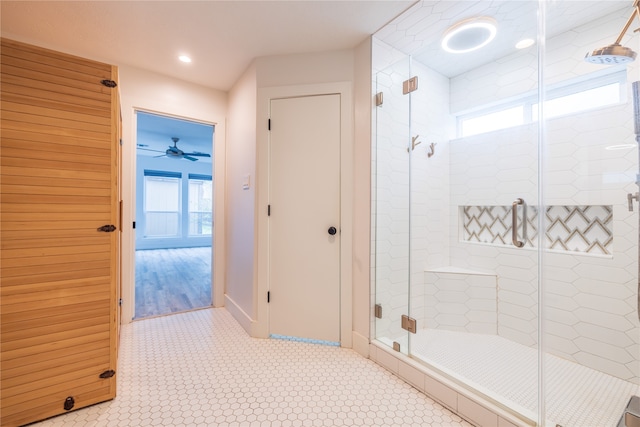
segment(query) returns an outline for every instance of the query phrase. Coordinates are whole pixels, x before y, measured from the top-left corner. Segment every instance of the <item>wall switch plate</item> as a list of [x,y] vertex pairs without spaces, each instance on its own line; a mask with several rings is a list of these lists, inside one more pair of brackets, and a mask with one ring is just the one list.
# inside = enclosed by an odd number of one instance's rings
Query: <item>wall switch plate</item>
[[244,176],[242,187],[243,190],[248,190],[250,187],[250,175],[248,174]]

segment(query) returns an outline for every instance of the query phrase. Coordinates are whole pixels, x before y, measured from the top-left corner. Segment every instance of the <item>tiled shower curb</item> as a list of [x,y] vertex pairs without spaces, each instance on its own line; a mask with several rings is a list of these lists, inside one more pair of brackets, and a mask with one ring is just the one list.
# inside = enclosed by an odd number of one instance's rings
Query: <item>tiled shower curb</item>
[[478,427],[527,427],[536,426],[536,422],[524,416],[511,413],[484,397],[474,394],[438,373],[418,363],[402,353],[396,352],[377,342],[372,342],[369,347],[369,355],[370,359],[390,372],[455,413],[462,418]]

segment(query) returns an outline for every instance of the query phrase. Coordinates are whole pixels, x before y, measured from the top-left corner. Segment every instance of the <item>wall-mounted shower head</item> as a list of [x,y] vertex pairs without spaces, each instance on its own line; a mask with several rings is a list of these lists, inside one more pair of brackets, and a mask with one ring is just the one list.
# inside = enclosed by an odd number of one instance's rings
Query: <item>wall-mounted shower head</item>
[[625,47],[620,44],[623,37],[629,28],[636,16],[640,16],[640,0],[634,0],[633,5],[633,11],[616,40],[613,44],[593,51],[593,52],[585,54],[585,61],[596,64],[610,65],[619,64],[625,64],[634,61],[637,55],[632,49]]
[[622,46],[616,43],[599,49],[596,49],[592,52],[586,54],[584,59],[588,62],[595,64],[609,65],[620,64],[625,64],[634,61],[637,55],[632,49]]

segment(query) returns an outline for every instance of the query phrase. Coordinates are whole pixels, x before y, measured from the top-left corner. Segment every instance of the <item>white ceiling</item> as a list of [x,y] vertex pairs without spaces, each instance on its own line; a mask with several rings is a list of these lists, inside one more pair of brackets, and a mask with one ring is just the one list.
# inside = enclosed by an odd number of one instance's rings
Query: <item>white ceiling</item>
[[[414,59],[448,77],[454,77],[482,65],[498,60],[517,51],[515,43],[525,38],[536,40],[538,32],[538,20],[540,9],[537,1],[495,0],[467,1],[426,0],[376,34],[377,38],[392,45],[405,53],[413,55]],[[612,13],[618,12],[626,18],[633,12],[632,2],[627,0],[585,0],[577,1],[565,0],[545,2],[545,35],[548,39],[589,23],[600,23]],[[460,54],[445,52],[440,45],[442,37],[449,27],[460,21],[481,16],[489,16],[497,21],[497,34],[495,39],[488,45],[476,51]],[[607,43],[613,43],[621,27],[611,26],[611,39]],[[633,31],[637,26],[637,19],[622,43],[628,42],[633,36]],[[604,47],[595,44],[592,49]]]
[[[353,48],[413,4],[415,0],[386,0],[328,1],[324,0],[254,1],[227,1],[213,0],[191,1],[20,1],[0,0],[1,36],[116,65],[130,65],[227,92],[255,57],[336,50]],[[171,136],[179,137],[178,147],[185,151],[211,152],[211,137],[202,135],[205,126],[163,117],[148,117],[138,123],[138,142],[161,153],[138,150],[139,155],[158,156],[171,144]],[[177,60],[180,54],[188,54],[194,61],[188,65]],[[200,162],[211,162],[206,158],[200,158]]]
[[[113,64],[134,66],[223,91],[228,91],[255,57],[336,50],[353,48],[416,2],[412,0],[300,0],[224,1],[218,0],[180,1],[22,1],[0,0],[0,28],[2,36]],[[415,55],[417,59],[449,77],[501,57],[513,51],[513,41],[525,36],[535,36],[537,5],[535,1],[493,0],[466,1],[428,0],[412,9],[411,15],[398,20],[378,33],[377,37]],[[500,19],[499,36],[490,47],[461,59],[442,52],[439,45],[441,35],[454,21],[476,15],[490,15]],[[552,10],[547,27],[548,35],[567,30],[576,25],[595,20],[614,10],[628,9],[631,13],[631,1],[551,1],[547,7]],[[182,138],[178,145],[185,151],[210,151],[210,138],[199,142],[189,136],[189,123],[175,130],[176,123],[169,120],[154,124],[146,130],[149,142],[155,149],[166,150],[172,135]],[[190,64],[181,63],[176,58],[181,54],[188,54],[194,61]]]
[[[17,1],[1,0],[0,4],[2,36],[117,65],[124,64],[150,70],[216,89],[227,91],[255,57],[347,49],[353,48],[415,2],[398,0],[318,1],[307,0],[287,1],[223,1],[215,0],[193,1]],[[192,64],[180,63],[177,58],[182,53],[192,57]]]

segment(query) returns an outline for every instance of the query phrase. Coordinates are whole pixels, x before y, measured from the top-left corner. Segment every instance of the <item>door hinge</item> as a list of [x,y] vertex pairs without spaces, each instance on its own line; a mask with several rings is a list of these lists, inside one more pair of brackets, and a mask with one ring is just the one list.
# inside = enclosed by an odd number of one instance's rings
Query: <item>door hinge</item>
[[133,229],[137,228],[136,227],[136,223],[134,220],[132,224]]
[[419,77],[415,76],[403,82],[403,94],[407,94],[412,92],[418,89],[418,78]]
[[114,376],[116,372],[113,370],[107,370],[105,371],[98,376],[102,379],[106,379],[110,378]]
[[271,119],[268,119],[268,129],[270,132],[271,128]]
[[270,303],[270,291],[268,291],[267,294],[267,302]]
[[121,139],[119,139],[119,142],[120,146],[123,146],[123,140]]
[[102,81],[101,79],[101,84],[107,87],[112,88],[116,87],[117,85],[117,83],[113,80],[107,79],[103,79]]
[[122,298],[120,298],[118,302],[118,305],[121,306],[122,306],[123,302]]
[[382,308],[381,304],[375,304],[374,313],[375,317],[378,318],[382,318]]
[[401,325],[402,329],[404,329],[412,333],[416,333],[417,331],[416,324],[416,320],[406,315],[402,315],[401,320]]
[[268,207],[267,211],[269,217],[271,214],[271,207],[269,204]]
[[383,92],[377,92],[375,96],[375,105],[377,106],[381,106],[383,103]]

